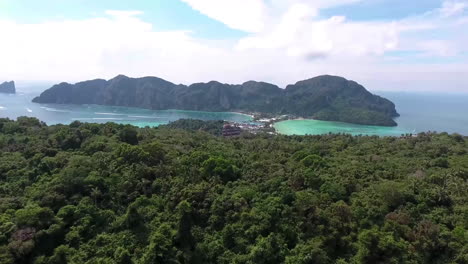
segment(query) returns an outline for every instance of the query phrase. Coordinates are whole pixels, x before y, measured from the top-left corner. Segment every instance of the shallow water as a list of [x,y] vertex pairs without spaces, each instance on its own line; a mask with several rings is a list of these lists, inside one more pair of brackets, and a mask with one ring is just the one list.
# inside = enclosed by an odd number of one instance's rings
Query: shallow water
[[409,93],[397,92],[382,92],[378,94],[389,99],[395,103],[397,110],[401,116],[395,119],[398,124],[398,127],[365,126],[343,123],[312,120],[289,120],[275,124],[275,127],[279,133],[290,135],[294,135],[338,133],[347,133],[355,135],[360,135],[397,136],[408,133],[415,133],[431,131],[455,133],[468,135],[468,94],[462,94]]
[[101,123],[114,122],[124,124],[129,124],[141,127],[149,126],[154,127],[180,119],[221,120],[225,120],[233,122],[248,122],[252,120],[250,116],[237,113],[223,112],[181,111],[183,110],[152,110],[136,108],[106,106],[92,105],[71,105],[49,104],[40,104],[32,103],[31,101],[35,94],[22,94],[10,95],[0,94],[0,117],[6,117],[14,119],[20,116],[26,116],[35,117],[45,122],[50,125],[59,124],[68,124],[76,120],[83,122]]
[[312,120],[289,120],[281,122],[275,124],[275,128],[279,133],[289,135],[305,135],[307,134],[312,135],[334,133],[343,133],[355,135],[368,135],[391,136],[399,136],[408,132],[397,127],[388,128],[390,127],[356,125],[347,123]]
[[[290,135],[320,134],[335,133],[346,133],[356,135],[398,136],[402,134],[432,131],[455,133],[468,135],[468,94],[432,94],[395,92],[393,93],[378,93],[394,102],[401,117],[395,119],[399,126],[395,127],[365,126],[343,123],[312,120],[290,120],[277,123],[275,127],[279,133]],[[233,122],[248,122],[252,120],[251,116],[235,113],[230,113],[170,110],[157,111],[135,108],[89,105],[37,104],[30,102],[38,93],[19,93],[15,95],[0,94],[0,117],[7,117],[15,119],[19,116],[27,116],[36,117],[50,125],[61,123],[68,124],[76,120],[84,122],[102,123],[111,122],[130,124],[141,127],[149,126],[154,127],[184,118],[207,120],[225,120]]]

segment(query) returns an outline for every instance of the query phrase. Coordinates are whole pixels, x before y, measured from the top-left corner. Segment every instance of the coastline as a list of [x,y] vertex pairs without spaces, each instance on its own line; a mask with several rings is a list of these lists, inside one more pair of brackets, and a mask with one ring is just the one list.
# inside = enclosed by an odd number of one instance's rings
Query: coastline
[[233,111],[229,113],[232,113],[242,115],[252,117],[250,118],[255,119],[255,117],[254,113],[246,112]]
[[[188,112],[221,113],[226,113],[240,115],[248,117],[253,121],[258,122],[265,124],[265,128],[266,126],[273,127],[275,123],[288,120],[320,120],[320,119],[309,118],[299,117],[295,115],[291,114],[280,114],[260,112],[244,111],[238,109],[230,111],[212,111],[200,110],[178,109],[173,108],[163,109],[156,109],[144,107],[134,106],[109,105],[103,104],[68,104],[46,103],[39,103],[34,101],[34,98],[31,103],[42,105],[73,105],[82,106],[86,105],[91,106],[101,106],[121,108],[134,109],[142,109],[154,111],[171,111]],[[325,120],[321,120],[323,121],[335,122],[339,122],[341,121]],[[353,125],[359,123],[346,123]]]
[[[117,106],[99,105],[86,105],[88,106],[97,107],[107,107],[124,110],[125,112],[128,110],[132,111],[139,110],[169,112],[178,112],[183,114],[192,113],[227,113],[246,117],[244,122],[253,122],[257,123],[256,127],[260,126],[267,131],[277,134],[282,134],[286,135],[291,134],[299,135],[310,134],[342,133],[361,134],[380,134],[384,131],[372,131],[372,128],[368,129],[361,125],[361,129],[355,129],[357,125],[350,123],[342,123],[337,126],[335,125],[339,122],[329,121],[322,121],[328,124],[320,123],[319,127],[329,127],[328,131],[321,131],[315,132],[316,126],[315,121],[321,121],[312,118],[308,118],[291,115],[283,115],[244,111],[239,110],[222,112],[198,111],[177,109],[155,110],[138,107]],[[119,121],[113,120],[113,122],[131,124],[138,126],[157,126],[161,124],[161,120],[157,120],[145,121],[149,119],[153,118],[157,119],[156,115],[146,119],[142,123],[129,116],[127,120],[123,120]],[[307,122],[309,127],[306,132],[302,125],[298,125],[291,123],[287,125],[292,127],[285,130],[284,125],[282,129],[278,129],[278,124],[285,121]],[[228,122],[239,123],[244,123],[241,121],[236,121],[224,118],[222,120],[229,120]],[[292,130],[298,127],[302,127],[298,130],[293,132]],[[384,129],[376,128],[376,130],[388,130]],[[198,117],[192,116],[192,118],[196,119]],[[358,130],[363,132],[357,132],[353,130]],[[352,127],[351,131],[347,128]],[[73,105],[77,107],[81,105]],[[99,124],[102,121],[98,121]],[[104,119],[110,121],[112,120]],[[383,134],[388,134],[384,132]]]
[[287,135],[310,135],[339,134],[350,134],[355,136],[359,135],[378,136],[388,136],[399,137],[402,135],[410,133],[408,130],[403,127],[389,127],[381,126],[363,125],[332,121],[325,121],[321,120],[297,118],[295,119],[285,120],[274,124],[274,128],[278,134]]

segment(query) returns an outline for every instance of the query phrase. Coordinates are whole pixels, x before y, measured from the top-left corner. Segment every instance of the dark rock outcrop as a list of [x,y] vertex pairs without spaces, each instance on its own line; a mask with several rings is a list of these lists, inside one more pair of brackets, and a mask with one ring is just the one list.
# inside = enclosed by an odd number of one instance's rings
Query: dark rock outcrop
[[207,83],[198,83],[188,86],[175,84],[156,77],[132,78],[120,75],[108,81],[99,79],[75,84],[61,83],[43,92],[40,96],[35,98],[32,102],[41,103],[80,104],[92,104],[146,108],[155,110],[172,109],[207,111],[248,111],[279,114],[290,114],[307,118],[372,125],[395,126],[393,118],[398,116],[394,104],[387,99],[371,94],[364,87],[353,81],[349,81],[344,78],[335,76],[321,76],[298,82],[283,89],[268,83],[251,81],[238,85],[223,84],[215,81]]
[[1,84],[0,85],[0,93],[5,93],[12,94],[16,93],[16,90],[14,81],[9,81],[11,82],[5,82]]

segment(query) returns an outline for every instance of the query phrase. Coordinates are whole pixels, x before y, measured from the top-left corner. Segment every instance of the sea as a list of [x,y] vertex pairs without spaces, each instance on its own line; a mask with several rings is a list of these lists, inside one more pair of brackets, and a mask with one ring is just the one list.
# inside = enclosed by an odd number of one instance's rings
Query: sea
[[288,135],[304,135],[308,134],[312,135],[334,133],[345,133],[355,135],[400,136],[404,134],[416,134],[422,132],[439,132],[456,133],[468,136],[468,94],[427,93],[419,92],[378,92],[375,93],[388,99],[395,103],[398,112],[401,116],[395,119],[399,126],[393,127],[371,126],[357,125],[345,123],[313,120],[290,120],[277,123],[275,125],[277,132]]
[[49,125],[62,124],[69,124],[74,121],[93,123],[102,123],[113,122],[123,124],[129,124],[140,127],[156,127],[174,121],[181,119],[218,120],[223,120],[240,123],[247,123],[252,122],[252,116],[244,114],[228,112],[210,112],[196,111],[174,110],[152,110],[137,108],[94,105],[41,104],[30,102],[39,93],[18,93],[12,95],[4,94],[0,94],[0,117],[6,117],[12,119],[23,116],[35,117]]
[[[401,116],[395,119],[399,126],[394,127],[368,126],[336,122],[312,120],[289,120],[276,123],[274,126],[278,133],[288,135],[295,135],[339,133],[359,135],[398,136],[405,134],[413,134],[430,131],[456,133],[468,136],[468,94],[411,93],[407,92],[378,92],[377,94],[389,99],[395,103],[397,110]],[[49,125],[60,124],[68,124],[76,120],[83,122],[101,123],[112,122],[124,124],[129,124],[141,127],[156,127],[180,119],[221,120],[243,123],[253,121],[251,116],[238,113],[224,112],[211,112],[172,110],[152,110],[135,108],[91,105],[36,104],[30,101],[40,93],[36,92],[19,92],[14,95],[0,94],[0,117],[7,117],[11,119],[15,119],[20,116],[36,117]]]

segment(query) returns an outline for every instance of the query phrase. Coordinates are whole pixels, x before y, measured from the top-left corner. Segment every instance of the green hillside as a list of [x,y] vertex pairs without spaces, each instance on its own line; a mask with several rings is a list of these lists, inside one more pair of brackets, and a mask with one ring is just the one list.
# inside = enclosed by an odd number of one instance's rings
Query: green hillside
[[[343,135],[297,136],[246,135],[227,139],[204,132],[171,128],[142,128],[113,124],[84,124],[77,122],[67,125],[47,126],[35,119],[22,117],[15,121],[0,118],[0,263],[226,263],[468,263],[468,139],[459,135],[437,134],[420,134],[416,137],[388,138]],[[185,123],[173,127],[208,128],[215,124]]]

